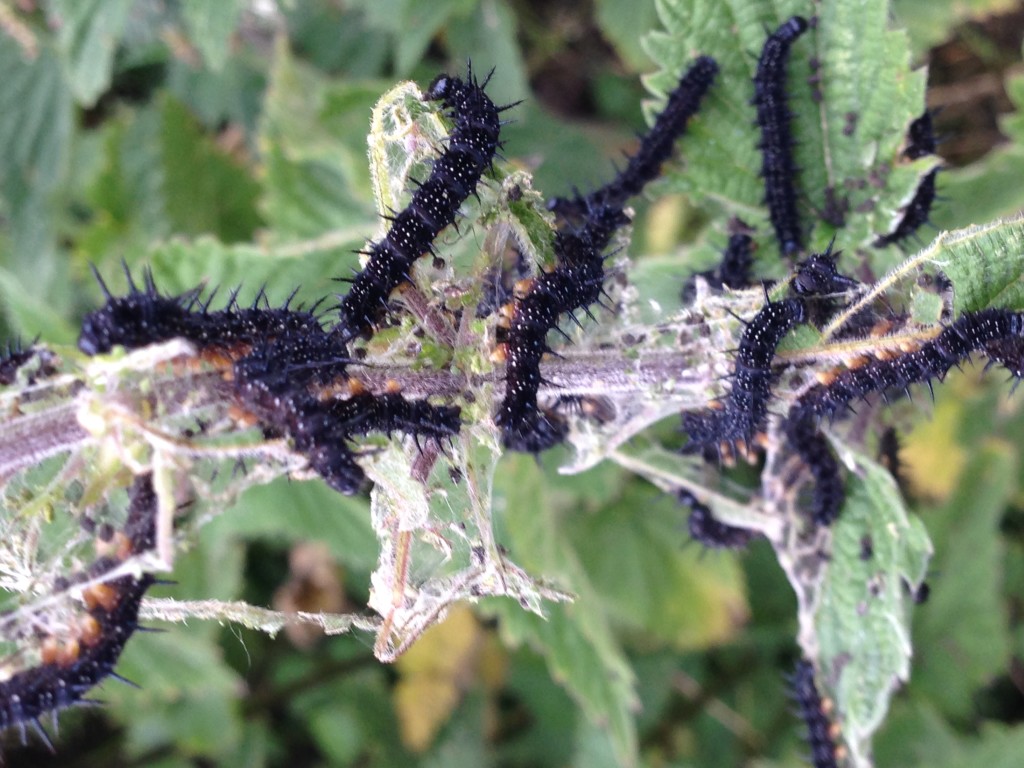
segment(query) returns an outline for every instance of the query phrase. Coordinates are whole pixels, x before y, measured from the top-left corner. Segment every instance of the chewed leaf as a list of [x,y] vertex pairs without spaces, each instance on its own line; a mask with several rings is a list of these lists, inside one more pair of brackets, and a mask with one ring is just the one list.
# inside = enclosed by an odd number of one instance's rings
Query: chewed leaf
[[801,605],[802,640],[807,651],[816,651],[826,687],[834,694],[845,740],[855,765],[869,765],[870,739],[883,721],[895,686],[909,678],[911,652],[909,607],[914,593],[923,580],[933,550],[921,520],[909,514],[890,472],[865,456],[855,455],[860,476],[849,476],[850,491],[841,518],[833,527],[831,559],[824,571],[816,598]]
[[942,234],[929,249],[932,260],[953,283],[957,313],[992,307],[1020,310],[1024,307],[1024,217],[1019,215],[1013,218]]

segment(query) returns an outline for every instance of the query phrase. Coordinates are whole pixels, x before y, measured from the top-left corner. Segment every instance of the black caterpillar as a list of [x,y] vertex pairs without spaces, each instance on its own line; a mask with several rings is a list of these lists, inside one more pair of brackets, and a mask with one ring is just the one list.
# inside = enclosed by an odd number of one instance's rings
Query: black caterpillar
[[938,142],[934,134],[933,121],[933,111],[927,109],[921,116],[912,121],[908,129],[907,144],[903,152],[904,157],[912,160],[931,155],[936,153]]
[[861,285],[858,281],[839,272],[836,265],[838,259],[842,252],[833,250],[834,240],[829,244],[824,252],[812,254],[797,266],[792,285],[797,295],[819,297],[828,296],[856,289]]
[[[326,335],[320,339],[284,340],[260,348],[234,365],[235,390],[242,404],[255,414],[265,426],[290,438],[297,451],[307,456],[310,466],[336,491],[349,495],[358,492],[366,478],[349,444],[354,436],[399,432],[438,442],[454,437],[460,430],[460,409],[456,406],[435,406],[423,400],[408,400],[394,390],[376,396],[366,391],[354,380],[346,380],[352,394],[348,399],[322,398],[312,382],[323,385],[345,381],[344,360],[329,360],[330,346]],[[287,355],[280,345],[289,346]]]
[[352,362],[344,345],[334,336],[324,331],[313,312],[288,308],[260,307],[262,293],[251,308],[239,308],[233,295],[226,310],[209,311],[210,300],[201,301],[198,288],[176,297],[161,294],[148,272],[142,289],[129,277],[129,294],[115,298],[100,281],[107,298],[105,305],[85,317],[78,345],[87,355],[109,351],[114,345],[136,348],[181,337],[195,344],[203,356],[230,370],[235,396],[243,408],[256,416],[266,427],[293,440],[297,451],[307,456],[310,465],[334,490],[351,495],[360,489],[364,476],[348,443],[352,437],[370,433],[399,431],[432,441],[451,437],[459,432],[459,408],[452,406],[435,406],[423,401],[408,401],[396,392],[374,395],[360,391],[348,401],[338,401],[331,395],[323,396],[323,388],[351,382],[346,367]]
[[[755,245],[749,229],[742,221],[735,219],[731,226],[737,230],[730,235],[726,248],[722,253],[719,265],[714,269],[696,273],[704,278],[712,289],[719,290],[723,288],[740,289],[748,287],[751,283],[751,274]],[[685,304],[691,303],[695,293],[694,275],[684,282],[681,292],[681,298]]]
[[801,296],[774,302],[769,300],[766,293],[764,306],[753,319],[748,322],[742,335],[731,381],[731,389],[723,408],[683,414],[683,426],[689,437],[689,441],[684,450],[689,453],[709,450],[717,452],[722,444],[733,445],[742,442],[749,447],[753,437],[765,428],[771,391],[772,374],[771,365],[778,345],[786,334],[795,326],[806,321],[805,301]]
[[433,242],[439,233],[454,222],[459,208],[476,187],[500,146],[500,112],[513,106],[496,107],[484,91],[487,83],[477,84],[470,67],[466,80],[443,74],[434,79],[426,93],[427,100],[441,101],[454,122],[444,153],[435,160],[429,177],[417,187],[408,206],[395,216],[390,229],[383,239],[370,245],[364,253],[370,257],[364,269],[353,278],[350,290],[341,300],[338,323],[332,331],[344,342],[348,342],[373,323],[374,319],[385,306],[390,293],[400,284],[410,279],[410,270],[417,259],[433,250]]
[[845,486],[838,462],[833,453],[828,440],[818,427],[816,419],[800,414],[786,420],[784,430],[789,443],[810,471],[813,481],[810,509],[810,515],[815,524],[821,526],[829,526],[838,518],[845,500]]
[[682,133],[717,74],[717,64],[710,57],[700,57],[683,76],[651,130],[646,134],[637,153],[611,183],[584,197],[555,201],[551,206],[568,219],[575,219],[574,224],[555,233],[554,248],[558,261],[557,268],[534,279],[526,296],[514,302],[505,348],[507,389],[496,417],[505,447],[515,451],[538,453],[562,441],[568,431],[565,421],[553,411],[543,411],[538,408],[537,395],[541,381],[539,364],[544,353],[550,350],[546,341],[548,332],[557,327],[560,315],[583,309],[598,301],[603,291],[605,250],[615,232],[630,221],[623,210],[625,200],[642,189],[645,184],[657,176],[661,165],[670,155],[673,143]]
[[735,550],[744,549],[758,534],[754,531],[727,524],[718,520],[707,505],[699,501],[695,495],[686,489],[680,489],[677,493],[678,502],[690,509],[688,528],[691,538],[710,549],[730,549]]
[[15,382],[18,370],[31,361],[35,354],[35,349],[31,346],[25,347],[17,341],[7,343],[5,351],[0,356],[0,386],[9,386]]
[[538,453],[564,440],[567,429],[565,421],[553,411],[541,411],[537,405],[537,395],[541,382],[539,363],[544,353],[550,351],[546,341],[547,333],[557,326],[559,315],[587,307],[599,300],[603,289],[604,273],[602,251],[614,230],[629,221],[621,209],[605,208],[588,213],[588,226],[576,232],[557,232],[555,238],[555,251],[559,259],[558,268],[541,275],[532,282],[529,293],[515,302],[506,345],[506,393],[495,420],[502,429],[504,446],[514,451]]
[[321,325],[313,312],[289,308],[290,301],[280,308],[266,306],[266,297],[261,291],[250,307],[239,307],[233,293],[225,310],[209,311],[212,295],[203,302],[199,288],[177,296],[164,295],[159,291],[149,270],[144,273],[143,287],[139,288],[125,266],[129,290],[126,296],[113,296],[99,274],[94,272],[106,300],[103,307],[87,314],[83,321],[78,341],[79,350],[90,356],[109,352],[116,346],[134,349],[179,338],[187,339],[202,349],[216,348],[225,353],[244,353],[256,342],[293,334],[299,335],[321,332]]
[[894,230],[890,233],[878,237],[872,244],[879,248],[898,243],[914,235],[918,229],[929,221],[931,207],[936,198],[936,177],[942,167],[936,167],[923,177],[913,197],[907,206],[901,219]]
[[793,141],[791,129],[791,117],[786,90],[786,66],[791,46],[808,28],[807,20],[799,16],[792,16],[767,38],[760,57],[754,79],[755,94],[753,102],[757,111],[757,124],[761,130],[762,172],[765,188],[765,200],[780,249],[785,256],[802,251],[803,235],[797,210],[797,198],[795,186],[797,171],[793,157]]
[[837,268],[836,264],[841,252],[833,251],[834,239],[822,253],[814,253],[798,265],[791,285],[795,293],[806,298],[807,321],[819,327],[827,323],[837,308],[836,295],[856,290],[861,284],[856,280],[840,273]]
[[[831,242],[825,252],[813,254],[798,265],[791,285],[798,296],[778,302],[769,301],[766,294],[766,305],[747,325],[741,339],[732,377],[732,387],[723,408],[683,414],[683,426],[689,437],[684,452],[711,455],[721,450],[722,445],[732,446],[741,442],[749,447],[754,436],[765,429],[771,393],[772,365],[778,344],[795,325],[814,320],[823,320],[831,309],[831,296],[856,287],[860,283],[839,273],[835,265],[838,255]],[[815,421],[800,414],[792,414],[785,427],[790,442],[810,470],[815,481],[811,509],[812,518],[821,525],[829,525],[838,515],[844,499],[844,486],[839,467],[823,434],[817,429]]]
[[629,198],[639,194],[645,186],[660,175],[662,165],[671,156],[675,142],[683,134],[690,119],[697,113],[704,98],[718,74],[718,65],[712,57],[702,56],[697,58],[669,96],[664,108],[649,131],[644,135],[639,148],[612,182],[585,196],[576,195],[571,198],[556,198],[549,202],[549,208],[569,220],[585,218],[590,211],[608,208],[621,208]]
[[991,341],[985,344],[984,349],[985,353],[990,359],[986,365],[986,369],[997,363],[1001,364],[1008,370],[1013,380],[1012,391],[1016,390],[1024,376],[1024,339],[1019,336],[1011,336]]
[[722,287],[736,290],[751,286],[751,272],[753,261],[754,242],[751,236],[743,231],[731,235],[719,266],[714,275],[715,282]]
[[834,375],[830,382],[815,385],[796,401],[791,409],[789,418],[834,418],[845,415],[852,402],[877,392],[884,395],[893,391],[905,391],[914,383],[926,383],[931,388],[933,379],[942,380],[953,366],[957,366],[973,352],[992,349],[998,361],[1004,363],[1017,379],[1022,365],[1022,356],[1012,354],[1021,349],[1017,340],[1024,336],[1024,314],[1000,309],[988,309],[964,314],[932,340],[923,344],[918,350],[902,354],[894,359],[874,359],[857,368],[844,370]]
[[879,462],[887,469],[901,491],[905,496],[907,487],[903,462],[900,455],[901,449],[901,443],[899,435],[894,427],[890,426],[884,430],[879,438],[878,455]]
[[840,732],[831,717],[832,702],[822,698],[815,683],[813,663],[803,658],[797,663],[792,680],[793,694],[799,706],[801,716],[806,726],[808,735],[807,742],[811,752],[810,758],[814,768],[837,768],[845,750],[835,744]]
[[[67,637],[47,637],[42,642],[41,664],[17,673],[0,683],[0,729],[15,727],[20,729],[23,744],[26,739],[25,725],[31,725],[53,752],[53,747],[41,723],[41,717],[51,712],[56,723],[56,712],[79,703],[88,692],[106,677],[120,677],[113,671],[129,637],[138,629],[138,610],[144,594],[156,581],[152,575],[144,574],[138,577],[128,575],[85,587],[83,594],[87,611],[78,623],[77,632]],[[136,476],[129,492],[130,504],[121,544],[114,549],[118,555],[101,557],[74,581],[95,580],[110,572],[129,557],[153,549],[155,539],[157,505],[150,474]]]
[[831,376],[828,382],[815,385],[792,405],[783,426],[790,444],[810,470],[814,482],[811,506],[811,518],[819,525],[830,525],[839,515],[845,498],[844,485],[838,463],[817,424],[823,418],[834,419],[845,415],[853,401],[877,392],[884,396],[891,391],[908,391],[910,384],[927,383],[931,389],[934,377],[941,381],[953,366],[958,365],[974,351],[991,352],[997,362],[1004,363],[1019,382],[1019,373],[1024,365],[1024,315],[997,309],[989,309],[964,315],[919,349],[892,359],[874,359],[859,367],[843,371]]

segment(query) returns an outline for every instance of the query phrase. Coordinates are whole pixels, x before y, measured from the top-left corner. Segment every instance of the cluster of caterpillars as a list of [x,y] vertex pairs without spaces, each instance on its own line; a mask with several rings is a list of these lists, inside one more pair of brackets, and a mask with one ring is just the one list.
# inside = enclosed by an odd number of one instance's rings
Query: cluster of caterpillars
[[[782,433],[813,479],[808,518],[818,525],[830,525],[839,515],[846,495],[840,467],[820,426],[823,419],[831,420],[847,413],[853,400],[905,391],[910,384],[940,379],[972,352],[983,351],[1019,378],[1021,363],[1020,325],[1015,314],[998,309],[963,315],[934,340],[896,354],[858,361],[858,367],[828,375],[793,403],[782,423]],[[749,455],[763,439],[771,406],[776,347],[793,328],[806,322],[822,326],[837,309],[832,297],[857,290],[860,283],[837,272],[835,263],[839,253],[829,248],[798,263],[789,284],[794,295],[771,302],[765,291],[765,306],[744,325],[727,396],[707,410],[683,414],[683,427],[689,439],[684,451],[714,458],[741,451]],[[769,216],[781,253],[794,256],[803,252],[803,230],[797,211],[796,170],[792,154],[793,141],[786,90],[786,65],[794,42],[814,24],[796,15],[767,37],[754,77],[756,122],[761,131],[762,173]],[[750,285],[749,236],[736,226],[719,268],[702,274],[712,288],[741,288]],[[926,221],[934,193],[935,170],[926,175],[894,231],[875,240],[878,247],[902,241]],[[931,112],[927,111],[911,123],[902,156],[912,160],[935,154],[936,144]],[[706,533],[701,539],[707,546],[723,546]],[[701,524],[696,530],[713,533],[715,529]],[[684,286],[684,298],[692,291]]]
[[[470,72],[465,79],[442,74],[427,89],[426,98],[441,102],[453,124],[446,145],[384,237],[365,248],[366,263],[333,314],[270,304],[261,295],[250,307],[239,306],[233,295],[224,309],[214,310],[199,289],[174,296],[160,292],[148,274],[141,288],[129,278],[129,293],[116,297],[102,284],[107,302],[84,319],[78,347],[88,355],[104,354],[117,346],[133,349],[180,337],[192,343],[204,359],[223,371],[238,409],[270,434],[285,436],[332,489],[348,494],[358,491],[365,478],[351,441],[366,434],[399,432],[437,443],[457,436],[461,426],[458,406],[407,399],[395,388],[370,393],[352,373],[351,343],[372,333],[395,289],[409,280],[416,261],[433,252],[436,237],[452,224],[500,150],[501,112]],[[556,266],[521,285],[506,307],[498,357],[505,362],[506,392],[494,418],[507,449],[538,454],[566,439],[567,424],[556,408],[542,409],[537,401],[548,334],[576,312],[586,312],[604,296],[606,252],[617,230],[629,223],[625,205],[658,175],[719,74],[715,59],[700,55],[683,75],[634,155],[610,183],[590,193],[554,199],[550,206],[560,220],[552,237]],[[1019,378],[1024,364],[1024,318],[1019,314],[996,309],[962,316],[932,340],[907,353],[833,375],[793,402],[782,431],[814,480],[810,518],[828,526],[840,513],[844,494],[841,472],[819,422],[844,415],[852,400],[939,378],[973,351],[983,351]],[[858,285],[837,271],[831,247],[800,262],[791,282],[793,295],[766,303],[743,329],[728,395],[718,407],[682,416],[690,451],[710,456],[756,444],[768,423],[777,346],[796,325],[815,321],[834,296]],[[87,610],[77,633],[43,639],[41,663],[0,683],[0,728],[38,723],[41,716],[76,703],[113,668],[128,637],[136,627],[139,602],[153,578],[123,576],[83,590]],[[753,79],[766,207],[781,253],[794,258],[804,252],[804,231],[799,218],[786,71],[792,45],[813,25],[796,15],[768,36]],[[88,569],[93,580],[128,557],[152,547],[155,506],[150,477],[142,476],[131,486],[132,509],[119,554]],[[679,500],[691,508],[690,535],[711,547],[740,548],[754,536],[748,531],[721,523],[693,493],[681,490]],[[746,226],[736,225],[721,267],[704,276],[714,288],[741,288],[750,285],[753,241]],[[927,175],[893,231],[878,238],[879,247],[902,241],[926,221],[935,193],[935,170]],[[904,156],[912,160],[935,152],[930,112],[913,123]],[[836,760],[832,728],[811,724],[816,763],[827,767]],[[33,348],[12,347],[0,362],[0,384],[7,385],[33,356]],[[797,670],[796,685],[806,715],[821,710],[809,664]]]

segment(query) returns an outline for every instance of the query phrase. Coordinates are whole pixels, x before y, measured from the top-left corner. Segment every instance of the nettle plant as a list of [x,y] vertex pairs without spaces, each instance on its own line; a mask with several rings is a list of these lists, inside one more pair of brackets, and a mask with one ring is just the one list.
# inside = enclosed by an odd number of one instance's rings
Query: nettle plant
[[[531,643],[594,721],[605,723],[618,759],[629,764],[637,753],[635,682],[593,572],[627,573],[639,558],[652,605],[663,606],[680,583],[682,531],[644,518],[653,495],[638,493],[636,531],[628,524],[593,564],[553,522],[534,468],[501,458],[508,450],[540,454],[552,489],[566,476],[614,465],[689,506],[693,537],[722,549],[766,539],[796,592],[801,660],[795,680],[816,766],[872,764],[872,737],[884,720],[894,691],[911,674],[910,616],[923,591],[932,549],[924,524],[907,510],[890,467],[877,458],[891,403],[914,385],[939,386],[949,369],[977,352],[1021,377],[1024,345],[1021,220],[976,224],[932,238],[926,225],[940,167],[924,99],[926,72],[911,69],[905,35],[887,28],[885,4],[787,3],[707,6],[699,19],[665,3],[661,29],[645,40],[659,70],[649,76],[651,129],[625,168],[596,190],[538,190],[518,158],[530,149],[500,143],[498,110],[471,79],[439,78],[426,91],[407,81],[383,94],[370,116],[369,159],[380,229],[370,240],[353,287],[314,305],[218,297],[193,276],[221,273],[217,259],[249,259],[258,250],[176,242],[153,251],[149,271],[103,285],[107,303],[86,317],[78,350],[37,341],[6,355],[2,378],[0,583],[9,595],[0,624],[7,650],[0,725],[23,726],[76,701],[112,670],[137,622],[209,619],[273,634],[288,624],[312,623],[331,633],[370,632],[378,659],[393,662],[458,603],[475,602],[511,643]],[[287,477],[324,484],[347,495],[357,491],[371,481],[369,521],[379,549],[364,610],[349,613],[285,612],[237,601],[141,596],[248,489]],[[654,196],[684,192],[709,212],[708,233],[669,258],[631,260],[628,202],[649,182]],[[284,484],[278,524],[289,527],[288,499],[303,486]],[[724,247],[731,261],[697,275]],[[350,501],[333,492],[323,497],[351,515]],[[285,295],[297,286],[270,284],[268,292]],[[752,463],[746,475],[727,471],[738,462]]]

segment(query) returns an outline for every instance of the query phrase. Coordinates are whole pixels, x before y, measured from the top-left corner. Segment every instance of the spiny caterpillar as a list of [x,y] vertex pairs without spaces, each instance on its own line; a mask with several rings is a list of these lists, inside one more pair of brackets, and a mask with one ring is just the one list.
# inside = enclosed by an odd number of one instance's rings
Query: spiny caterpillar
[[[357,493],[365,477],[348,443],[353,436],[398,431],[435,441],[452,437],[459,432],[459,409],[454,406],[435,406],[424,401],[410,401],[393,391],[380,395],[370,394],[351,381],[346,369],[351,362],[346,347],[333,335],[325,331],[311,312],[283,307],[260,307],[260,296],[251,308],[239,308],[233,295],[226,310],[209,311],[210,300],[200,301],[198,288],[175,297],[161,294],[148,272],[141,290],[128,275],[130,290],[125,297],[114,297],[100,281],[108,300],[103,307],[85,316],[78,346],[89,355],[108,351],[115,345],[136,348],[179,337],[194,343],[201,354],[229,372],[234,394],[243,409],[257,417],[265,426],[290,438],[297,449],[334,490],[347,494]],[[323,389],[349,383],[352,399],[339,401],[333,394],[325,397]]]
[[433,242],[439,233],[454,222],[459,208],[474,191],[500,145],[500,112],[513,106],[496,107],[484,91],[487,83],[477,84],[470,67],[466,80],[445,74],[436,77],[426,92],[426,99],[442,102],[454,122],[444,153],[435,160],[429,177],[418,185],[408,206],[396,215],[387,234],[364,252],[369,258],[367,265],[354,278],[349,292],[341,298],[338,322],[333,331],[344,343],[352,340],[371,325],[391,293],[399,284],[410,279],[410,272],[415,261],[433,250]]
[[562,441],[568,427],[555,412],[538,409],[537,394],[541,383],[540,360],[549,349],[546,340],[548,332],[556,328],[560,317],[588,307],[598,301],[603,291],[605,250],[614,232],[630,221],[622,208],[627,198],[637,193],[659,173],[661,164],[670,156],[673,143],[682,133],[715,78],[718,65],[709,57],[700,57],[683,76],[651,130],[644,136],[639,150],[615,180],[585,197],[555,201],[551,206],[573,221],[554,235],[554,248],[558,261],[556,268],[532,281],[527,294],[513,303],[504,354],[506,361],[506,393],[495,419],[501,429],[504,446],[515,451],[538,453]]
[[784,255],[793,255],[803,248],[803,234],[797,210],[795,184],[797,171],[793,156],[793,141],[786,85],[787,62],[791,46],[808,28],[807,20],[799,16],[792,16],[767,38],[758,63],[754,80],[755,94],[753,99],[757,112],[757,124],[761,130],[762,173],[765,189],[765,200],[780,249]]
[[754,531],[727,524],[717,519],[709,507],[700,501],[693,493],[686,489],[680,489],[676,494],[680,504],[689,508],[688,530],[691,538],[709,549],[744,549],[758,534]]
[[772,385],[772,364],[778,344],[793,327],[806,321],[805,301],[800,296],[774,302],[769,300],[765,290],[765,304],[755,317],[746,323],[735,362],[730,391],[723,407],[697,413],[691,412],[683,415],[683,427],[690,439],[685,449],[689,453],[711,450],[718,451],[723,444],[731,446],[741,442],[750,447],[754,436],[765,428]]
[[838,768],[846,749],[836,744],[840,731],[832,719],[832,703],[830,699],[822,698],[815,683],[814,668],[812,662],[802,658],[797,664],[792,680],[793,694],[799,706],[801,716],[807,728],[807,742],[811,752],[810,758],[814,768]]

